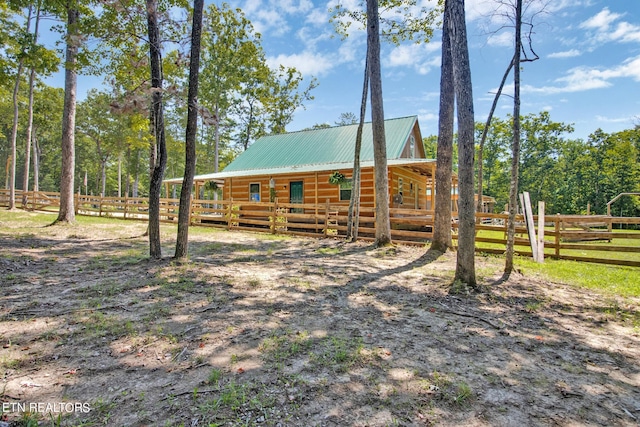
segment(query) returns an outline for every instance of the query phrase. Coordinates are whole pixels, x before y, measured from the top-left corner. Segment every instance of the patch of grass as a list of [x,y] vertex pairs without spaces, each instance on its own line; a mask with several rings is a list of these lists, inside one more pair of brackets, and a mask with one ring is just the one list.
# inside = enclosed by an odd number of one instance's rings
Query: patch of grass
[[113,401],[109,402],[101,398],[99,398],[91,404],[91,412],[92,416],[97,418],[103,425],[109,425],[109,421],[112,416],[111,410],[115,408],[117,404]]
[[132,321],[126,321],[116,316],[104,314],[98,310],[79,320],[84,325],[85,331],[92,336],[99,337],[113,336],[117,337],[129,335],[134,335],[136,332]]
[[261,286],[262,284],[262,282],[260,278],[254,276],[247,280],[247,285],[253,288],[256,288]]
[[325,247],[324,248],[320,248],[316,251],[319,253],[325,255],[337,255],[341,253],[343,249],[339,248]]
[[17,427],[39,427],[39,417],[38,413],[33,413],[28,411],[24,413],[16,423],[12,424]]
[[363,346],[361,338],[347,338],[339,336],[330,336],[323,339],[321,343],[321,348],[320,352],[312,354],[311,360],[317,365],[327,367],[339,372],[344,372],[362,359],[362,352]]
[[312,341],[306,331],[299,332],[292,334],[286,331],[275,331],[272,335],[261,342],[258,349],[267,360],[277,363],[283,362],[290,358],[296,356],[311,347]]
[[530,301],[525,304],[525,310],[528,312],[532,313],[537,311],[541,309],[540,308],[544,306],[544,301],[534,300]]
[[222,377],[222,372],[220,369],[214,368],[210,373],[206,381],[209,384],[216,385],[221,381]]
[[517,267],[526,275],[535,275],[552,282],[558,282],[563,284],[595,290],[601,293],[612,295],[618,295],[626,297],[640,297],[640,281],[634,279],[638,274],[638,268],[560,260],[545,259],[544,263],[540,264],[521,257],[516,257],[515,262]]

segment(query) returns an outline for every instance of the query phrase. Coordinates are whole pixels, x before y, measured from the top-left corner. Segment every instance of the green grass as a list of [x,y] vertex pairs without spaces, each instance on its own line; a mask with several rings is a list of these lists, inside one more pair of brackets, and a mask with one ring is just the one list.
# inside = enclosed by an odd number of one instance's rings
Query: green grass
[[562,260],[545,259],[544,263],[540,264],[530,259],[518,256],[515,261],[515,266],[528,276],[537,276],[551,281],[594,290],[610,295],[617,295],[625,297],[640,297],[640,282],[637,278],[640,273],[640,269],[633,267],[627,267]]

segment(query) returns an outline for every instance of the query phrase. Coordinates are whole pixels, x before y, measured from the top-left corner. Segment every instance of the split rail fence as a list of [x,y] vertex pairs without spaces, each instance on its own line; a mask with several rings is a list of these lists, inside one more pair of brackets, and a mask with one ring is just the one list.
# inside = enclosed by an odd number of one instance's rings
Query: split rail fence
[[[192,200],[190,211],[191,225],[213,227],[231,230],[243,230],[315,237],[346,237],[348,206],[331,204],[297,204],[273,202],[251,202],[228,200]],[[640,231],[634,226],[640,226],[640,217],[615,217],[603,215],[546,215],[545,219],[544,236],[544,257],[550,258],[640,267]],[[75,206],[77,215],[85,215],[147,221],[148,217],[148,198],[125,198],[76,195]],[[392,240],[397,243],[423,245],[433,237],[434,211],[395,208],[391,208]],[[476,228],[476,251],[482,253],[503,254],[505,250],[508,215],[496,213],[478,213]],[[47,192],[28,192],[24,194],[16,190],[16,206],[27,210],[56,211],[59,207],[59,193]],[[375,213],[374,208],[361,208],[359,222],[359,237],[363,240],[373,240],[375,233],[374,223]],[[519,214],[516,218],[516,253],[525,256],[533,256],[523,216]],[[179,199],[160,199],[160,220],[165,223],[177,223]],[[0,190],[0,206],[8,206],[9,195],[8,190]],[[452,223],[454,244],[456,239],[457,224]]]

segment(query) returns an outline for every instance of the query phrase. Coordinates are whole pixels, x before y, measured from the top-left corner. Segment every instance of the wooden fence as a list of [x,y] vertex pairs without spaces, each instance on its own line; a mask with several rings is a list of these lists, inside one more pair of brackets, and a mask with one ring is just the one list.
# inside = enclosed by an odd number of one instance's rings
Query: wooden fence
[[[193,200],[190,209],[191,225],[214,227],[230,230],[242,230],[319,237],[346,237],[348,206],[325,204],[297,204],[273,202],[244,202],[229,200]],[[630,230],[628,225],[640,225],[640,218],[587,215],[547,215],[545,219],[544,238],[544,253],[546,258],[562,259],[640,267],[640,230]],[[148,221],[148,198],[122,198],[76,195],[75,205],[77,214]],[[432,238],[434,211],[391,208],[392,238],[394,242],[406,244],[423,245]],[[508,214],[478,213],[476,228],[476,252],[501,254],[505,251]],[[22,193],[18,190],[16,194],[16,206],[29,210],[57,210],[59,203],[59,193],[27,192],[24,206]],[[374,208],[361,208],[359,223],[359,238],[373,241],[375,233],[374,222],[375,212]],[[516,253],[525,256],[532,256],[523,216],[517,215],[516,220]],[[163,223],[177,223],[179,199],[160,199],[160,218]],[[0,206],[8,206],[8,190],[0,190]],[[454,244],[456,239],[457,224],[452,222]]]

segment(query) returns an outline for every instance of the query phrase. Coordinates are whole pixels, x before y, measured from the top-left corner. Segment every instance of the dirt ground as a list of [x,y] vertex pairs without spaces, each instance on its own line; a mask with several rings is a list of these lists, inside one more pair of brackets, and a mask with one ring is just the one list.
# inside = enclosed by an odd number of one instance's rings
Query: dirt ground
[[[149,261],[143,223],[116,221],[88,226],[27,228],[18,221],[0,222],[0,368],[4,424],[0,425],[39,425],[126,426],[618,426],[640,426],[640,301],[601,295],[517,274],[500,282],[502,259],[477,257],[477,272],[487,291],[479,294],[449,294],[456,254],[436,256],[416,247],[376,249],[369,244],[200,229],[191,229],[190,264],[172,262],[175,227],[163,228],[165,261]],[[629,270],[629,280],[640,280],[637,270]]]

